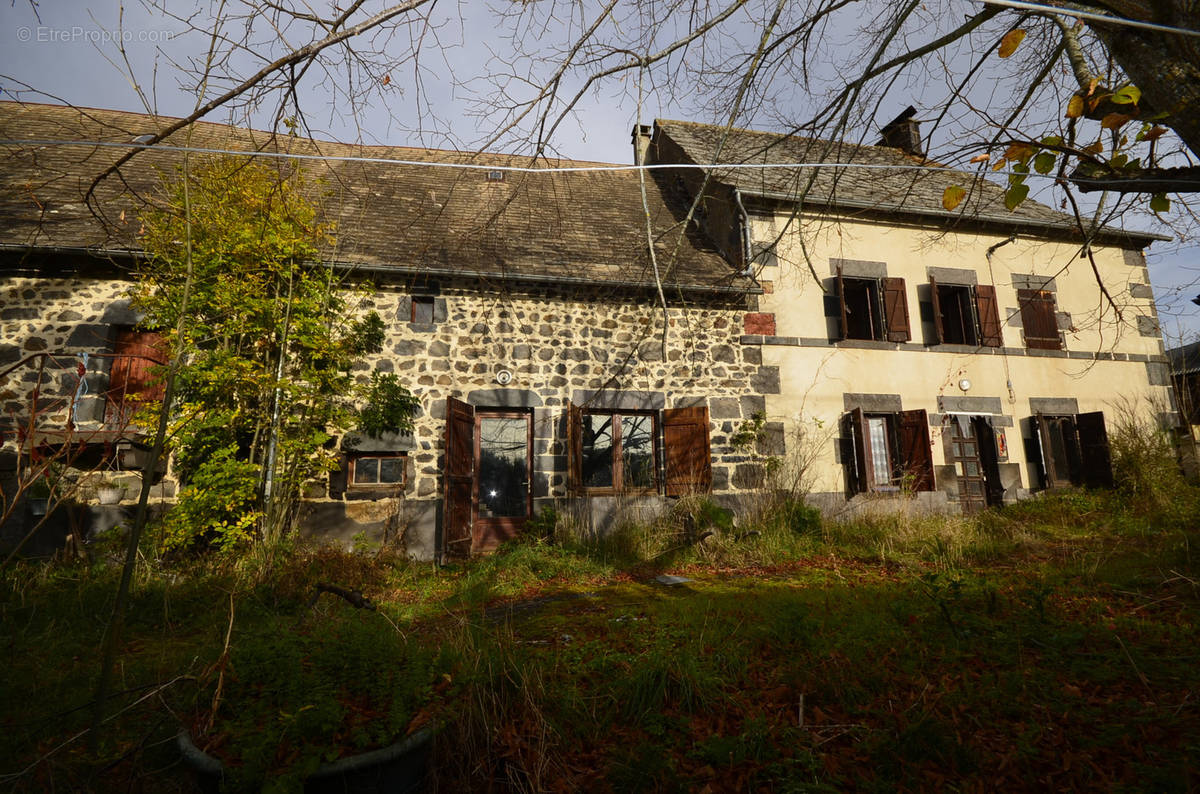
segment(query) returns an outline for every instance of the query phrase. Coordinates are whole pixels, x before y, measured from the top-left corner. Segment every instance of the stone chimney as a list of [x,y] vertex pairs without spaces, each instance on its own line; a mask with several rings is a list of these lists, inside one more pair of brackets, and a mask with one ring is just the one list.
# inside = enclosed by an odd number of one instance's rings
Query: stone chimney
[[924,157],[919,128],[919,122],[912,118],[916,113],[916,109],[910,105],[906,110],[882,128],[882,140],[877,145],[897,148],[909,154]]
[[647,157],[651,141],[653,126],[640,124],[634,126],[632,133],[632,142],[634,149],[635,159],[634,161],[635,165],[642,164]]

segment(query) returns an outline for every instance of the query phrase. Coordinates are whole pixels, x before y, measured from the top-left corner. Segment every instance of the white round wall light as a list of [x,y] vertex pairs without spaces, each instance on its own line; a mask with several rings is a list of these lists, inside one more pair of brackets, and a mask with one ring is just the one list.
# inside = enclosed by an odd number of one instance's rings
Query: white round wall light
[[963,378],[959,381],[958,385],[961,390],[965,392],[969,390],[972,385],[971,381],[967,378]]
[[513,374],[510,370],[502,369],[495,374],[495,381],[501,385],[506,385],[512,382],[513,378]]

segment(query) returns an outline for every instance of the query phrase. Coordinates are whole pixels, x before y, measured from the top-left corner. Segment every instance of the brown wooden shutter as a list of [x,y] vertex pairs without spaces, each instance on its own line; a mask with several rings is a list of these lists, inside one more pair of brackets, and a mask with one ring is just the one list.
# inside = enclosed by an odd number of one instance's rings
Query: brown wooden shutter
[[161,400],[164,394],[164,387],[160,379],[153,371],[154,366],[166,363],[165,340],[158,332],[127,329],[117,330],[113,347],[114,357],[110,368],[109,385],[106,395],[106,423],[128,424],[138,407],[138,403]]
[[845,296],[845,287],[842,268],[840,264],[837,268],[835,281],[837,297],[840,308],[839,331],[839,339],[844,339],[848,338],[848,314]]
[[995,289],[993,285],[977,285],[975,289],[975,299],[980,331],[980,341],[983,346],[996,347],[1002,346],[1002,327],[1000,321]]
[[1093,412],[1075,416],[1075,425],[1079,441],[1083,484],[1088,487],[1099,488],[1112,488],[1114,483],[1110,451],[1103,414],[1102,412]]
[[712,475],[709,430],[709,418],[707,405],[688,408],[663,410],[663,432],[665,465],[666,495],[675,496],[711,491]]
[[566,433],[567,439],[568,471],[567,476],[569,491],[577,493],[583,488],[582,466],[583,451],[582,446],[582,408],[568,402]]
[[1056,469],[1053,459],[1049,425],[1044,415],[1040,412],[1030,420],[1034,427],[1034,437],[1037,444],[1041,466],[1042,480],[1041,486],[1047,489],[1051,488],[1057,477]]
[[443,473],[444,487],[443,522],[444,552],[449,557],[465,557],[470,554],[472,537],[474,469],[474,431],[475,419],[473,406],[448,396],[447,400],[445,445]]
[[938,293],[938,286],[935,278],[931,276],[929,280],[931,292],[932,307],[935,335],[934,333],[935,344],[942,344],[944,340],[944,328],[940,303],[940,297]]
[[934,491],[934,477],[927,411],[920,409],[900,412],[898,433],[900,466],[914,491]]
[[1058,332],[1053,292],[1027,289],[1018,289],[1017,294],[1027,347],[1041,349],[1061,349],[1061,342]]
[[852,493],[863,493],[872,490],[875,485],[873,470],[871,464],[869,435],[866,418],[861,408],[854,408],[849,413],[849,427],[855,459],[854,463],[855,475],[850,489]]
[[883,278],[882,283],[885,322],[888,341],[900,343],[909,341],[911,337],[909,317],[904,278]]
[[344,452],[340,452],[337,457],[337,467],[329,472],[329,494],[330,498],[337,499],[341,499],[347,489],[349,473],[349,462],[348,455]]

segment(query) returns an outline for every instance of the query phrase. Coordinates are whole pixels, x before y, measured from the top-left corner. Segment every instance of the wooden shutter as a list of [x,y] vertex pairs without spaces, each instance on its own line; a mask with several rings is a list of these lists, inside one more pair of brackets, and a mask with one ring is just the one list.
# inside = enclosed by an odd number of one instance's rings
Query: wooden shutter
[[942,344],[944,340],[944,328],[937,282],[935,278],[931,276],[929,280],[931,292],[932,308],[935,335],[934,333],[935,344]]
[[1053,457],[1053,446],[1051,442],[1049,422],[1043,414],[1039,412],[1032,420],[1036,430],[1035,434],[1038,444],[1043,478],[1042,487],[1049,489],[1061,483],[1069,482],[1069,475],[1058,471],[1058,467]]
[[1002,327],[1000,321],[995,289],[993,285],[977,285],[975,289],[975,300],[980,332],[980,342],[983,346],[996,347],[1002,346]]
[[1018,289],[1017,294],[1027,347],[1031,348],[1061,350],[1061,341],[1058,332],[1053,292],[1027,289]]
[[845,287],[842,268],[840,264],[837,268],[835,281],[837,298],[840,306],[839,333],[839,339],[843,340],[848,338],[848,315],[845,294]]
[[444,487],[443,522],[444,551],[448,557],[467,557],[471,550],[473,511],[474,461],[474,436],[475,414],[473,406],[448,396],[447,403],[443,475]]
[[568,402],[566,433],[567,441],[568,469],[568,489],[572,492],[580,492],[583,488],[582,465],[583,454],[582,445],[582,408]]
[[1112,488],[1114,484],[1110,450],[1102,411],[1080,414],[1075,417],[1075,425],[1080,448],[1080,465],[1083,484],[1088,487],[1097,488]]
[[914,491],[934,491],[934,475],[927,412],[922,409],[899,412],[898,446],[900,466]]
[[863,493],[872,490],[875,484],[872,465],[871,464],[869,434],[865,416],[861,408],[853,408],[848,415],[848,422],[854,456],[854,477],[850,485],[851,493]]
[[344,452],[338,454],[337,459],[337,467],[329,472],[329,497],[333,499],[341,499],[347,489],[349,473],[349,462],[348,455]]
[[158,332],[127,329],[117,330],[113,347],[114,357],[110,368],[109,385],[106,395],[106,423],[128,424],[137,408],[137,403],[162,400],[164,388],[159,377],[153,372],[153,367],[166,363],[165,341]]
[[707,405],[690,408],[669,409],[663,410],[663,431],[665,462],[666,496],[674,496],[711,491],[712,475],[709,430],[709,417]]
[[1003,504],[1004,490],[1001,481],[999,470],[999,462],[995,431],[989,421],[982,417],[974,417],[972,421],[978,443],[980,462],[983,471],[987,495],[987,501],[989,505],[996,506]]
[[911,337],[909,317],[904,278],[883,278],[882,284],[886,337],[888,341],[900,343],[909,341]]

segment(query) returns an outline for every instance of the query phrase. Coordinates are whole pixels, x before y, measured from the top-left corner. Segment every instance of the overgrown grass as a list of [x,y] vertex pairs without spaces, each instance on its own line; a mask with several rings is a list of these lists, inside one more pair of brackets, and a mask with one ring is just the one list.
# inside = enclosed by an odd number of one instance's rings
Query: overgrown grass
[[[1196,785],[1186,759],[1200,755],[1198,632],[1197,490],[1175,481],[1168,497],[1124,480],[1114,492],[1069,491],[970,517],[894,513],[840,523],[820,521],[799,499],[775,498],[736,524],[710,502],[688,499],[655,524],[620,527],[608,538],[579,538],[563,524],[480,559],[438,569],[392,553],[272,546],[249,558],[146,559],[139,567],[112,700],[96,757],[83,751],[98,651],[116,588],[118,549],[94,548],[91,563],[18,565],[0,573],[3,647],[0,785],[18,790],[188,790],[169,741],[182,722],[234,766],[245,789],[297,787],[302,772],[340,752],[377,744],[427,721],[436,725],[435,764],[438,789],[739,790],[890,790],[933,786],[946,779],[1017,787],[1186,790]],[[365,611],[315,588],[328,581],[371,597],[379,611]],[[662,587],[652,577],[667,570],[695,580],[680,588]]]

